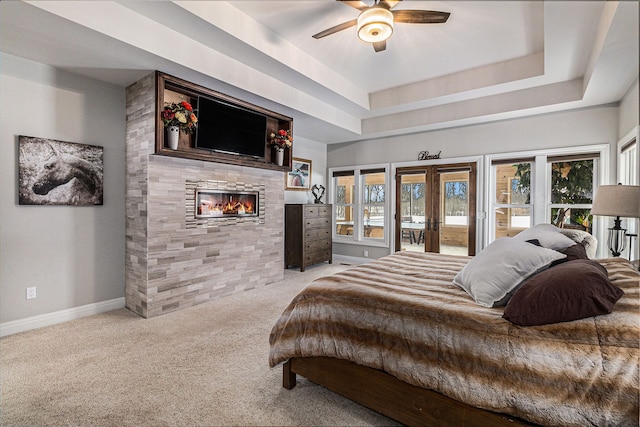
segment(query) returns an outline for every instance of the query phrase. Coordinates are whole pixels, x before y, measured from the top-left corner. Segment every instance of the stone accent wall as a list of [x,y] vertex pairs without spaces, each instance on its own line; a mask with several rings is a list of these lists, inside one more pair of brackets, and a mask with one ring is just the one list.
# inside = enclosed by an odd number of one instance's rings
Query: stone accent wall
[[154,148],[155,118],[155,74],[151,74],[126,89],[126,204],[125,208],[126,220],[125,236],[126,240],[125,261],[125,296],[126,306],[136,313],[146,316],[147,310],[147,194],[147,173],[148,159]]
[[[155,155],[155,99],[154,74],[127,88],[127,139],[126,306],[143,317],[151,317],[282,280],[284,271],[284,180],[282,172]],[[189,191],[195,183],[205,181],[231,186],[259,188],[264,198],[259,221],[227,221],[222,225],[215,223],[193,227],[193,220],[188,221],[187,209],[193,209]]]

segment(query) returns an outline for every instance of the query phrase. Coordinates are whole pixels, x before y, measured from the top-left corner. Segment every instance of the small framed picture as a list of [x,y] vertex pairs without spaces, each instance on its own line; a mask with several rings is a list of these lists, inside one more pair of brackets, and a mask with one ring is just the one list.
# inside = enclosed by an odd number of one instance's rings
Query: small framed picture
[[295,158],[292,159],[292,170],[286,174],[285,179],[286,179],[285,186],[285,190],[298,190],[309,191],[311,188],[311,177],[312,161],[307,159]]

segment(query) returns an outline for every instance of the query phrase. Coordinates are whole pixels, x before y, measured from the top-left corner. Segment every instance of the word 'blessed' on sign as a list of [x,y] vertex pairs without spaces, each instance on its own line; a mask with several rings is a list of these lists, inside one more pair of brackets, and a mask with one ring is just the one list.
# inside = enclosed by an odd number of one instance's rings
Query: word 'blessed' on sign
[[421,151],[418,156],[418,160],[423,160],[440,159],[441,157],[441,151],[440,151],[436,154],[430,154],[429,151]]

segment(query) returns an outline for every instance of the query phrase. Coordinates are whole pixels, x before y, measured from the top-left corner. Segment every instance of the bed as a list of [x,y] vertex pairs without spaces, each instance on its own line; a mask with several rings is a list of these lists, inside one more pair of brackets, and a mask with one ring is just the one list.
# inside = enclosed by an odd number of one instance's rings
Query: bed
[[596,260],[605,268],[610,282],[624,292],[609,314],[538,326],[519,326],[503,318],[505,307],[483,307],[452,281],[472,258],[424,253],[399,252],[315,281],[294,298],[271,330],[269,363],[273,367],[283,364],[283,387],[292,389],[299,375],[407,425],[613,425],[618,426],[639,425],[639,389],[640,275],[627,260],[619,258]]

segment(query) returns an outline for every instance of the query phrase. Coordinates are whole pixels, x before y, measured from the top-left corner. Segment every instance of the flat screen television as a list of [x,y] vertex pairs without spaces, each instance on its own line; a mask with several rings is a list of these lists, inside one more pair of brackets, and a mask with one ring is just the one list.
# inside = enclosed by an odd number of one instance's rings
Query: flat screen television
[[264,159],[267,128],[267,117],[259,113],[218,100],[199,95],[197,109],[198,125],[196,131],[195,147],[225,153],[249,156]]

